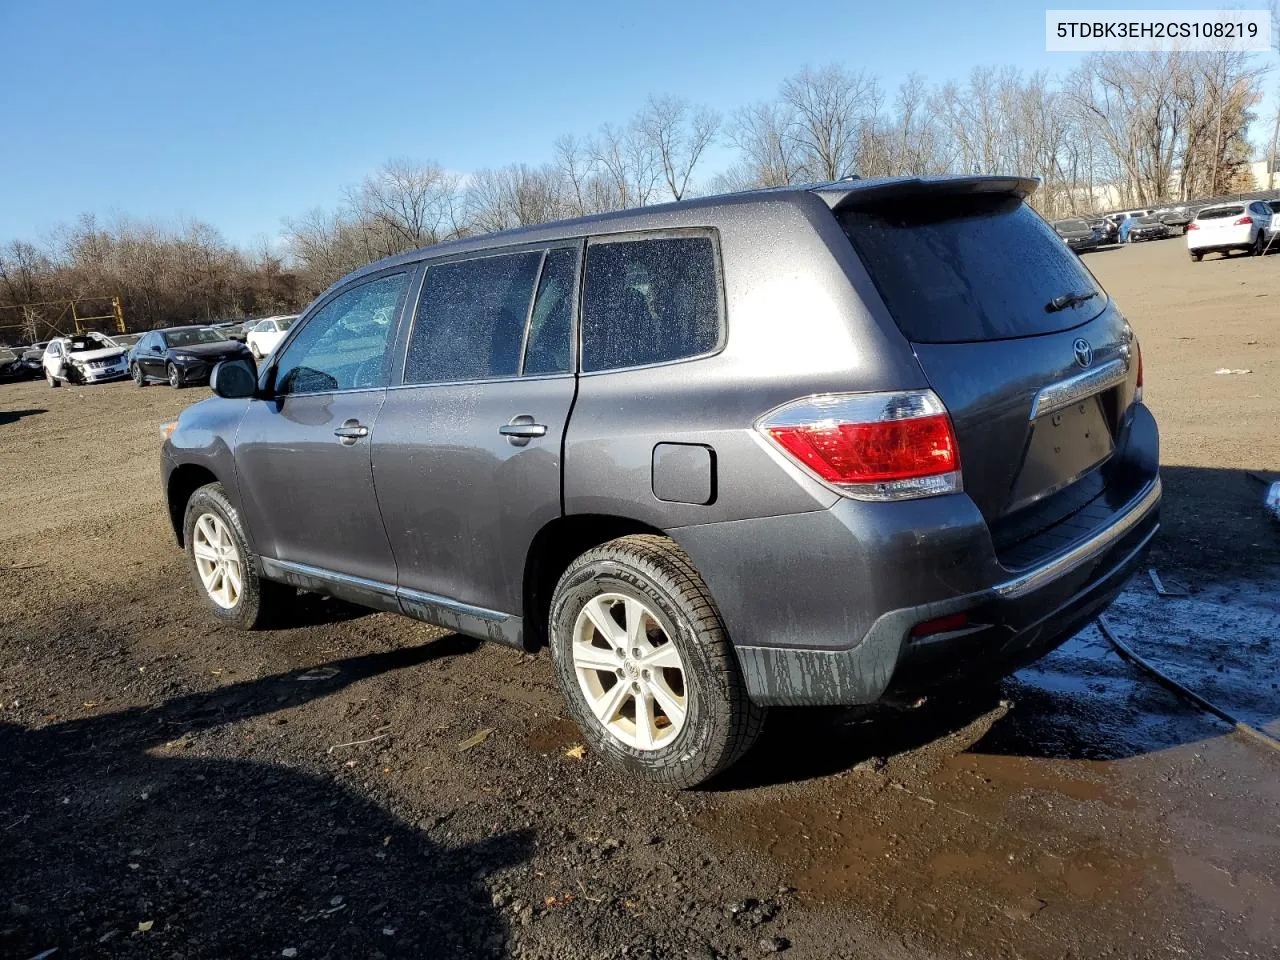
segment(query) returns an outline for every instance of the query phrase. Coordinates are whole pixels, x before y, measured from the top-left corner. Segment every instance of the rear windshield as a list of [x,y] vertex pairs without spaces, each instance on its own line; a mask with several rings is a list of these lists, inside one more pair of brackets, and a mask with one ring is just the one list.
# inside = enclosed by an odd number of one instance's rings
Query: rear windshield
[[1230,206],[1204,210],[1198,214],[1197,219],[1202,220],[1215,219],[1241,215],[1244,211],[1242,206]]
[[[1068,329],[1099,315],[1105,304],[1105,294],[1052,228],[1017,197],[980,195],[921,200],[839,213],[844,227],[901,331],[914,342],[965,342],[1023,337]],[[1098,296],[1051,310],[1049,304],[1063,295],[1093,292]]]

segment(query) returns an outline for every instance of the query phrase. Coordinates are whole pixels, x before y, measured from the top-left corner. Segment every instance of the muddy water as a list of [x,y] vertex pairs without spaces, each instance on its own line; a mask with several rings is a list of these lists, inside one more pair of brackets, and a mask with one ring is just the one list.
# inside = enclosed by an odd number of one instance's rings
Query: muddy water
[[[936,951],[1053,958],[1111,953],[1126,956],[1280,956],[1280,757],[1242,741],[1131,670],[1091,627],[1041,662],[974,703],[868,715],[864,712],[784,715],[762,750],[773,764],[790,744],[782,776],[750,769],[700,821],[717,843],[766,855],[781,864],[790,884],[816,909],[849,910],[879,918],[888,929]],[[1127,617],[1143,601],[1131,599],[1116,611]]]

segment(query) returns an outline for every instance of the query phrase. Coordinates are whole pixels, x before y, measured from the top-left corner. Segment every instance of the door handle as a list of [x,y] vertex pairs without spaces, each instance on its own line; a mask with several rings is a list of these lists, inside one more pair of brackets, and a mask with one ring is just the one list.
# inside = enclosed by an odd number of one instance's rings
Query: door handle
[[546,425],[534,422],[534,417],[527,415],[521,415],[512,418],[510,422],[498,428],[498,432],[507,438],[511,444],[519,446],[526,445],[530,439],[546,436],[547,430]]
[[358,439],[368,436],[369,428],[354,419],[350,419],[334,430],[334,435],[340,438],[343,445],[353,445]]

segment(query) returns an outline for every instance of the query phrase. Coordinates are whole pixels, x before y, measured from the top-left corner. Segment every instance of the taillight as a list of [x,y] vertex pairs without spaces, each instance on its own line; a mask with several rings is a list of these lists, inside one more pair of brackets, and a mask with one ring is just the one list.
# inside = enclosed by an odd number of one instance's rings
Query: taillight
[[938,396],[929,390],[888,393],[826,394],[797,400],[769,412],[756,423],[757,429],[795,461],[849,497],[871,500],[899,500],[951,493],[962,489],[958,445],[948,413]]
[[1247,215],[1236,220],[1233,225],[1239,226],[1244,225],[1252,225],[1253,219]]
[[1134,402],[1141,402],[1143,398],[1143,366],[1142,353],[1140,343],[1135,339],[1134,343],[1137,359],[1137,371],[1134,398]]
[[1192,222],[1186,225],[1186,231],[1196,230],[1200,229],[1196,223]]

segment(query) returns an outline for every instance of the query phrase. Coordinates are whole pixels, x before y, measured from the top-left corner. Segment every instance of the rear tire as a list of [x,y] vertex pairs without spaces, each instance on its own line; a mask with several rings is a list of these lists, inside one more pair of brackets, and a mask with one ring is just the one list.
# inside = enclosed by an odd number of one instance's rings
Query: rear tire
[[1191,252],[1190,256],[1193,262],[1199,263],[1202,260],[1203,254],[1196,252]]
[[1251,252],[1252,255],[1258,257],[1262,256],[1266,245],[1263,233],[1260,230],[1254,242]]
[[[569,711],[591,748],[613,763],[649,779],[682,789],[698,785],[736,762],[754,742],[763,725],[767,709],[752,703],[716,604],[687,555],[672,539],[655,535],[632,535],[608,542],[583,554],[564,572],[553,594],[549,619],[551,649],[558,679]],[[610,616],[609,636],[593,625]],[[640,736],[642,715],[653,735]],[[618,690],[613,707],[601,704]],[[607,724],[597,713],[614,718]],[[601,667],[583,666],[599,660]]]
[[[227,624],[247,630],[260,629],[275,621],[288,600],[288,587],[260,577],[256,556],[250,552],[238,512],[226,497],[222,485],[216,482],[199,487],[189,499],[184,514],[184,543],[193,582],[216,618]],[[219,560],[226,561],[210,580],[210,564],[216,567]]]

